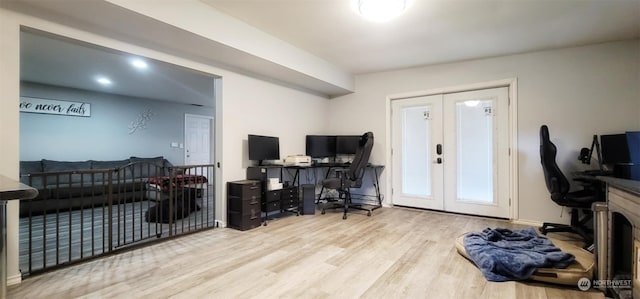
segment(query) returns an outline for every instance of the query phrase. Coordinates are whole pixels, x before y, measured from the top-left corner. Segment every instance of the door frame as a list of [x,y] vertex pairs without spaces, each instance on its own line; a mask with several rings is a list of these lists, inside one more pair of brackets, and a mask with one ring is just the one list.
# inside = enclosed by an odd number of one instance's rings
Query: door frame
[[[508,111],[509,113],[509,162],[510,166],[509,185],[509,195],[510,201],[509,220],[519,219],[518,178],[518,146],[517,142],[518,138],[517,125],[517,78],[509,78],[492,81],[490,81],[423,90],[387,95],[385,105],[386,111],[385,115],[386,119],[385,158],[385,163],[390,170],[393,166],[392,151],[392,123],[391,106],[392,100],[396,100],[408,98],[470,91],[502,87],[508,87],[509,103]],[[385,178],[385,190],[386,194],[392,194],[392,188],[393,184],[391,170]],[[388,201],[386,204],[391,206],[394,204]],[[390,196],[387,198],[394,198]]]

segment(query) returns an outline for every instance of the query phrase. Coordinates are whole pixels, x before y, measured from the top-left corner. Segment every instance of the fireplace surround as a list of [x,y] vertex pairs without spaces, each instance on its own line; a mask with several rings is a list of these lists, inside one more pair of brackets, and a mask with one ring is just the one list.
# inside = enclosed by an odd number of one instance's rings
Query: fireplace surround
[[596,227],[596,232],[603,234],[602,239],[607,241],[605,248],[595,248],[598,260],[599,276],[603,275],[606,277],[598,277],[593,286],[606,292],[613,297],[625,299],[632,298],[640,299],[640,181],[635,181],[606,177],[598,177],[607,184],[606,222],[606,229],[602,227]]

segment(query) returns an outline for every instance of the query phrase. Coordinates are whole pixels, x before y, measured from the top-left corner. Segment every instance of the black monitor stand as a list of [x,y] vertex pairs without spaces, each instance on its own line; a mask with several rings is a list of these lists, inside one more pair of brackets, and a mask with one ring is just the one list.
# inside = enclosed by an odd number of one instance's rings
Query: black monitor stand
[[603,165],[600,145],[598,139],[598,135],[593,135],[593,138],[592,143],[590,149],[584,148],[580,151],[580,156],[577,158],[584,164],[590,165],[591,159],[593,155],[594,149],[595,147],[598,162],[599,170],[603,172],[605,171],[604,165]]

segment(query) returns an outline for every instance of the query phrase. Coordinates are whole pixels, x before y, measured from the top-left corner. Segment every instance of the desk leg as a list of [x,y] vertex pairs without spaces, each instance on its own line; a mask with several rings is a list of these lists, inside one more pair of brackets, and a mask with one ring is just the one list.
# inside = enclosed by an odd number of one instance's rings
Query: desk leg
[[296,167],[295,172],[292,183],[293,186],[297,186],[300,184],[297,185],[296,182],[296,181],[300,179],[299,178],[300,169],[297,169]]
[[378,168],[374,167],[373,166],[373,171],[375,186],[376,195],[378,202],[378,206],[373,208],[372,210],[374,210],[382,207],[382,202],[379,184],[379,179]]

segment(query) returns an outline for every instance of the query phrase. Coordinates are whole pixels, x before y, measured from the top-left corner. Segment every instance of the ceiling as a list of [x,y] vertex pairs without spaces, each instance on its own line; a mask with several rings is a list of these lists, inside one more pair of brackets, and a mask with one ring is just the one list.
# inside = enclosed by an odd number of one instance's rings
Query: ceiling
[[[409,9],[397,18],[385,23],[372,23],[355,14],[352,0],[199,0],[194,2],[212,8],[297,48],[313,55],[350,75],[362,74],[449,62],[614,41],[640,38],[640,0],[409,0]],[[146,59],[150,66],[144,73],[130,67],[128,54],[77,41],[26,30],[21,37],[21,80],[139,97],[213,106],[213,76],[163,62]],[[207,63],[229,64],[230,69],[267,79],[272,79],[330,96],[338,96],[349,92],[296,70],[228,46],[221,46],[201,36],[150,18],[140,18],[140,14],[110,3],[123,1],[34,1],[21,0],[2,4],[29,4],[28,13],[35,13],[33,7],[58,14],[56,20],[78,20],[97,28],[108,26],[124,34],[137,32],[139,36],[148,36],[146,41],[150,46],[163,47],[188,54]],[[96,84],[94,80],[98,73],[110,76],[114,83],[108,88]],[[158,3],[166,6],[183,4],[171,1]],[[226,23],[226,30],[234,31],[239,28]],[[112,22],[117,16],[120,22]]]
[[[143,58],[148,67],[144,69],[135,69],[130,63],[133,58],[140,58],[129,54],[78,41],[41,33],[22,30],[20,38],[21,59],[20,68],[21,81],[33,82],[128,96],[206,106],[213,106],[214,86],[213,77],[190,69],[147,58]],[[113,83],[107,86],[99,84],[95,79],[99,76],[108,77]]]
[[640,0],[409,0],[408,10],[402,15],[386,23],[376,23],[366,20],[355,13],[353,0],[200,0],[205,3],[229,15],[345,69],[354,74],[359,74],[472,59],[636,38],[640,37]]

